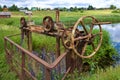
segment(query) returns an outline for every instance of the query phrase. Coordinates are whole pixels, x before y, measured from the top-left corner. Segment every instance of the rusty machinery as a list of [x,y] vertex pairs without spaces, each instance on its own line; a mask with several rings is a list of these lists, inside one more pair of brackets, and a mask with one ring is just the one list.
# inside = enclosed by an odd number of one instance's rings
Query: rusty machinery
[[[71,52],[78,56],[79,57],[81,58],[79,59],[85,58],[89,58],[93,56],[99,49],[101,45],[102,41],[102,30],[101,25],[104,24],[110,24],[110,22],[99,22],[95,17],[91,16],[84,16],[79,19],[78,20],[72,27],[66,28],[65,29],[64,24],[62,24],[59,20],[59,12],[57,9],[56,14],[56,21],[53,21],[52,17],[48,16],[46,16],[43,18],[43,22],[42,26],[34,25],[30,25],[28,24],[27,26],[25,19],[23,18],[22,17],[20,22],[21,24],[22,29],[21,27],[23,33],[27,33],[26,32],[26,31],[35,32],[42,34],[49,35],[47,36],[52,36],[56,37],[57,41],[57,56],[60,56],[60,38],[61,40],[63,45],[67,50],[68,52],[69,50],[68,55]],[[92,46],[92,52],[88,54],[86,52],[85,54],[87,47],[88,46],[90,46],[88,45]],[[97,25],[98,26],[98,30],[95,34],[93,31],[95,27],[93,26]],[[94,43],[96,37],[99,37],[99,39],[98,43]],[[87,25],[86,27],[87,19],[89,24],[87,24],[88,25],[90,26],[88,28]],[[70,60],[68,60],[68,65],[66,64],[67,66],[69,66]],[[21,34],[23,35],[25,34]],[[29,42],[28,44],[30,44]],[[69,57],[71,57],[70,55]],[[79,27],[81,28],[78,28]],[[73,64],[74,66],[74,63]]]

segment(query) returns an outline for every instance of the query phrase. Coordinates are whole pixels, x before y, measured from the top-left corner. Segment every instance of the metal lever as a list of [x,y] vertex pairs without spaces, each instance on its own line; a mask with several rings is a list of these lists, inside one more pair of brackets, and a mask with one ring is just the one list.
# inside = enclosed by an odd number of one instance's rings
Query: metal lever
[[91,24],[98,25],[109,24],[111,24],[111,22],[96,22],[98,23],[93,23]]

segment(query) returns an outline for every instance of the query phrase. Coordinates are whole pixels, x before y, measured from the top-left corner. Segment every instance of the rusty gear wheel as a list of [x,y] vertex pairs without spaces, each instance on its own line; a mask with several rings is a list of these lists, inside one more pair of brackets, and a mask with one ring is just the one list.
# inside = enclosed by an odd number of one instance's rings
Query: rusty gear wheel
[[52,31],[54,28],[54,24],[53,19],[49,16],[47,16],[43,18],[43,24],[45,31],[50,32],[48,31]]
[[[72,48],[76,55],[77,55],[82,58],[89,58],[93,56],[99,49],[101,45],[102,41],[102,29],[100,24],[97,23],[99,23],[97,19],[91,16],[83,16],[85,17],[81,17],[75,24],[73,28],[71,38],[72,44]],[[77,29],[79,25],[83,28],[84,34],[83,36],[80,36],[76,38],[74,37],[75,35],[76,29]],[[77,41],[80,41],[81,44],[80,45],[82,44],[82,49],[79,51],[78,47],[77,49],[76,46],[73,44]],[[89,53],[87,52],[86,52],[88,46],[91,46],[91,51],[93,51]],[[88,20],[89,20],[90,23],[86,25],[89,25],[89,30],[85,24],[87,23],[84,23]],[[95,28],[95,24],[96,26],[99,28]],[[96,33],[95,33],[95,29],[99,31],[96,31]],[[85,20],[86,18],[86,21]]]
[[[66,29],[63,31],[61,38],[62,36],[62,40],[63,46],[67,49],[72,49],[71,39],[72,31],[73,27],[70,27]],[[77,30],[76,29],[75,36],[76,37],[79,35],[79,31]],[[75,41],[74,43],[75,47],[78,45],[79,41]]]

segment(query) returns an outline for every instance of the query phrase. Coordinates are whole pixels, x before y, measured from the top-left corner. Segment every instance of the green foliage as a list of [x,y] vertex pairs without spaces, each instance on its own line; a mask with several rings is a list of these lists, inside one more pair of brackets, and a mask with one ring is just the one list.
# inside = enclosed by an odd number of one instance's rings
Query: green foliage
[[81,74],[79,73],[77,69],[75,69],[73,73],[74,74],[68,74],[66,78],[64,79],[67,80],[81,80],[82,78],[81,79]]
[[27,7],[23,8],[26,10],[29,10],[29,8]]
[[[91,70],[91,72],[94,72],[98,66],[101,68],[106,68],[106,67],[111,65],[115,62],[114,61],[112,58],[113,55],[117,55],[117,53],[113,46],[112,46],[109,34],[107,31],[103,30],[103,39],[102,44],[99,50],[98,51],[92,58],[88,59],[84,59],[84,64],[85,62],[89,63]],[[85,52],[87,53],[91,53],[92,49],[91,51],[91,48],[87,48],[89,49]],[[97,42],[96,41],[100,40],[97,38],[95,42],[96,44]],[[97,31],[96,29],[95,32]]]
[[3,40],[4,36],[5,36],[15,33],[19,33],[18,28],[10,26],[0,25],[0,80],[17,80],[17,77],[15,73],[11,71],[6,61],[4,47],[4,38]]
[[116,66],[118,67],[113,68],[115,67],[109,67],[103,70],[104,69],[101,69],[97,68],[96,72],[94,74],[88,73],[79,73],[76,69],[73,74],[68,74],[66,78],[64,79],[67,80],[120,80],[120,75],[119,77],[120,73],[119,74],[120,70],[120,66]]
[[63,8],[58,9],[61,11],[65,11],[69,10],[65,7]]
[[112,13],[120,13],[120,10],[118,8],[117,10],[113,10]]
[[110,5],[110,9],[116,9],[116,6],[114,5]]
[[51,37],[39,34],[33,34],[32,38],[33,36],[32,41],[33,39],[32,43],[33,41],[32,46],[33,44],[33,50],[34,50],[37,51],[35,50],[39,51],[44,48],[49,52],[51,51],[55,51],[56,45],[56,39],[53,37]]
[[82,79],[80,80],[120,80],[120,75],[119,77],[120,73],[119,74],[120,70],[120,66],[115,67],[117,68],[111,67],[104,69],[106,70],[100,69],[98,68],[96,72],[93,74],[82,74]]
[[0,4],[0,11],[2,11],[2,6]]
[[9,6],[9,10],[12,11],[19,11],[19,9],[14,3],[10,8]]
[[4,4],[3,8],[7,8],[6,4],[5,6]]
[[75,6],[76,7],[70,7],[70,9],[68,10],[72,11],[77,12],[78,10],[79,9]]
[[91,5],[89,5],[87,9],[88,10],[94,10],[94,7]]
[[2,18],[0,22],[0,24],[11,26],[17,26],[18,27],[20,23],[19,20],[19,18],[14,17],[12,18]]

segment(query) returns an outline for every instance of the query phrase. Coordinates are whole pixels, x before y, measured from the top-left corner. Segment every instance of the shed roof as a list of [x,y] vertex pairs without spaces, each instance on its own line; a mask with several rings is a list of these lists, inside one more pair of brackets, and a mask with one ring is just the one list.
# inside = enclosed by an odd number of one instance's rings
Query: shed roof
[[0,15],[11,15],[11,12],[0,12]]

